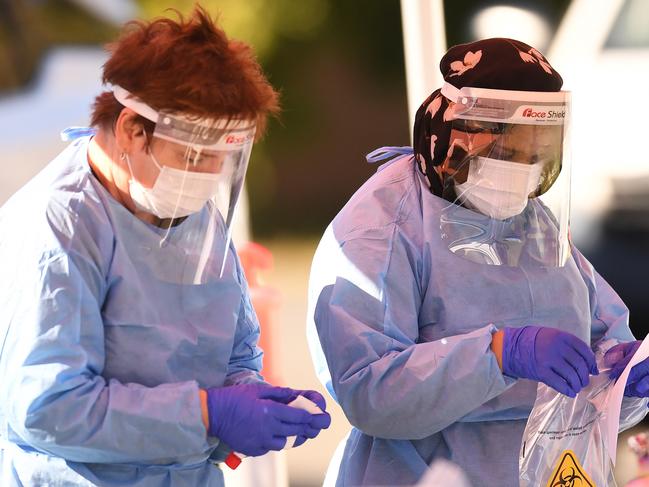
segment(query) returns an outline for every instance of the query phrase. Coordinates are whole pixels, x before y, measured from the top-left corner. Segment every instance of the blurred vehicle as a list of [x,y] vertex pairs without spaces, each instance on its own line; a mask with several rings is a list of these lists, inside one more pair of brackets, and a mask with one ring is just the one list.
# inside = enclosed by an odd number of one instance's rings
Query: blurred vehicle
[[645,290],[646,277],[649,273],[649,154],[642,150],[645,133],[644,114],[649,112],[649,99],[641,91],[649,82],[649,3],[645,0],[572,0],[548,52],[548,57],[563,76],[565,89],[573,90],[573,192],[571,225],[573,240],[631,309],[631,327],[637,338],[644,338],[649,330],[649,303]]
[[5,201],[61,151],[68,145],[60,140],[61,129],[74,125],[87,125],[92,102],[101,89],[101,66],[107,58],[105,52],[100,47],[62,47],[50,50],[44,57],[37,75],[33,82],[23,91],[0,97],[0,143],[2,154],[3,177],[0,181],[0,206]]

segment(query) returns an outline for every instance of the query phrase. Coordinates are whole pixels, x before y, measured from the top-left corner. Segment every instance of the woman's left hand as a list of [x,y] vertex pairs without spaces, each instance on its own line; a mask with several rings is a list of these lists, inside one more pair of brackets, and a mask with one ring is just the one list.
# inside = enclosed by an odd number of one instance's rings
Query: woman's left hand
[[[617,379],[626,367],[642,342],[640,341],[634,341],[616,345],[606,352],[604,359],[606,365],[611,366],[609,373],[609,377],[613,379]],[[642,398],[649,397],[649,358],[635,365],[630,371],[624,393],[625,396]]]
[[298,390],[299,394],[305,397],[318,406],[323,413],[314,415],[310,430],[309,429],[305,435],[299,435],[294,443],[293,447],[299,446],[309,439],[315,438],[319,434],[320,430],[328,428],[331,422],[331,416],[326,411],[326,402],[323,396],[319,392],[312,390]]

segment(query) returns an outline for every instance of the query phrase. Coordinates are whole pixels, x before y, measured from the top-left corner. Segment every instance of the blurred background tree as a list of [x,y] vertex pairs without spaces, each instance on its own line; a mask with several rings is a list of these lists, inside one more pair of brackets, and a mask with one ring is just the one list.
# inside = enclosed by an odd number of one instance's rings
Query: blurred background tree
[[[241,39],[253,45],[261,62],[275,87],[281,92],[283,112],[269,127],[269,136],[254,148],[247,182],[253,233],[257,239],[289,233],[319,235],[353,191],[375,170],[364,162],[363,155],[382,143],[408,144],[408,133],[399,1],[378,2],[367,0],[348,1],[340,0],[277,0],[270,2],[263,0],[208,0],[201,3],[211,12],[221,12],[219,19],[229,36]],[[159,15],[161,3],[154,0],[141,0],[146,15]],[[189,0],[181,0],[174,3],[181,12],[189,12],[194,4]]]

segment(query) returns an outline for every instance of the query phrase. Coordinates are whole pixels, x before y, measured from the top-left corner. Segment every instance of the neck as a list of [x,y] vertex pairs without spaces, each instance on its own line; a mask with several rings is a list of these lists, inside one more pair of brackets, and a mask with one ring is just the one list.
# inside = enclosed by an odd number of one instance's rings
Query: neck
[[87,156],[89,164],[93,173],[114,199],[125,207],[138,218],[149,223],[160,226],[160,220],[155,216],[137,209],[130,195],[129,188],[129,181],[132,176],[126,163],[121,157],[123,151],[117,146],[115,138],[101,128],[89,143]]
[[131,210],[132,201],[131,201],[128,190],[128,177],[123,177],[125,176],[119,160],[119,156],[121,152],[115,143],[114,138],[108,136],[103,129],[100,129],[94,137],[89,142],[87,155],[89,164],[94,174],[100,182],[113,197],[124,206]]

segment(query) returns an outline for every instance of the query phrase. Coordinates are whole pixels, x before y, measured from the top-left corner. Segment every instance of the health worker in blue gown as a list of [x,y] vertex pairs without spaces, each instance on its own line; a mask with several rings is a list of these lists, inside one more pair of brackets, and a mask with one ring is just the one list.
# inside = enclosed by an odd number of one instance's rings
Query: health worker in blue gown
[[[570,188],[570,94],[561,90],[562,78],[539,51],[517,40],[494,38],[452,47],[440,61],[444,84],[425,100],[416,114],[413,147],[385,147],[368,155],[368,162],[386,160],[345,205],[326,230],[315,254],[310,280],[308,323],[309,342],[317,373],[353,425],[339,467],[337,486],[415,485],[435,459],[449,460],[464,470],[474,487],[518,486],[518,461],[522,435],[540,382],[572,397],[589,383],[590,376],[599,373],[593,350],[607,350],[616,371],[626,364],[638,345],[630,331],[628,308],[570,241],[568,224]],[[633,367],[622,408],[621,428],[629,427],[646,415],[649,384],[646,362]]]
[[[261,378],[262,352],[258,346],[259,328],[242,269],[230,239],[230,225],[246,172],[253,140],[262,133],[267,116],[278,111],[277,94],[264,77],[249,47],[228,37],[199,6],[190,17],[129,24],[111,50],[103,75],[107,90],[96,98],[91,128],[64,131],[71,144],[0,208],[0,483],[3,487],[42,486],[127,486],[132,487],[223,486],[222,462],[231,454],[257,456],[311,439],[331,422],[320,393],[270,386]],[[300,394],[320,406],[320,413],[289,406]]]

